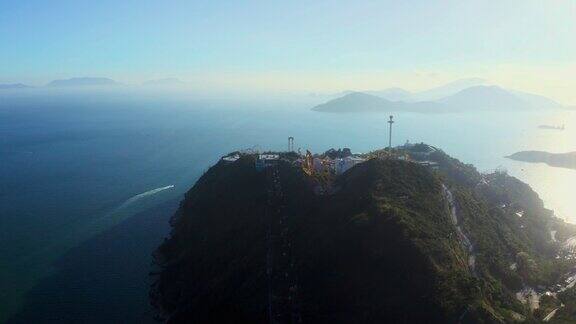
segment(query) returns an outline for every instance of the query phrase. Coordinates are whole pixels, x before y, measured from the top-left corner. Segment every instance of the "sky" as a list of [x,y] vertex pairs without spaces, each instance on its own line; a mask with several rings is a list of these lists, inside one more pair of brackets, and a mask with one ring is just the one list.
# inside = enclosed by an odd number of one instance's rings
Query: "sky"
[[576,105],[576,0],[497,0],[309,1],[189,1],[102,0],[98,1],[22,0],[1,0],[0,8],[0,83],[21,82],[39,86],[53,79],[83,76],[109,77],[125,83],[137,83],[154,78],[177,77],[199,88],[256,89],[279,91],[325,91],[381,89],[396,86],[411,90],[421,90],[460,78],[479,77],[500,85],[547,95],[563,103]]

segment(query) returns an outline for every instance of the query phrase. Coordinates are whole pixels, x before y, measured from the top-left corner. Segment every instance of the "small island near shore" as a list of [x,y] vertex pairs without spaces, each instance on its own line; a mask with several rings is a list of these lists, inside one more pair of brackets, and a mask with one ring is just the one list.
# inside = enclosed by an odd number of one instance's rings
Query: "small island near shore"
[[552,153],[541,151],[521,151],[506,157],[513,160],[532,163],[545,163],[549,165],[549,166],[567,168],[576,170],[576,152],[560,153]]
[[227,154],[208,170],[186,194],[171,222],[172,231],[154,253],[156,267],[150,297],[160,319],[168,323],[538,323],[571,323],[576,313],[576,227],[556,217],[528,185],[502,172],[483,174],[429,144],[408,144],[356,155],[349,149],[334,149],[321,153],[287,151],[279,152],[244,151]]

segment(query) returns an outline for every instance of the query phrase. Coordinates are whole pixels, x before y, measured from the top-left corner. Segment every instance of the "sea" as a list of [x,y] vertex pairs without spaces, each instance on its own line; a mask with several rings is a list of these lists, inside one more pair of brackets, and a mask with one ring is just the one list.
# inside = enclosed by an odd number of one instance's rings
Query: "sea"
[[[350,148],[352,152],[361,153],[384,147],[388,144],[388,114],[335,114],[315,112],[309,109],[326,98],[284,95],[266,98],[231,98],[203,97],[179,93],[128,91],[81,91],[67,92],[27,90],[0,93],[0,323],[53,323],[154,322],[154,312],[148,302],[154,248],[170,233],[169,221],[183,195],[206,170],[226,153],[237,150],[280,151],[287,149],[289,136],[294,137],[294,147],[302,151],[322,152],[331,148]],[[394,112],[392,144],[397,145],[423,142],[436,146],[452,156],[485,172],[503,170],[529,184],[555,213],[566,221],[576,223],[576,170],[558,168],[509,160],[505,156],[524,150],[542,150],[552,152],[576,151],[576,112],[561,110],[510,112],[504,108],[500,111],[451,113],[414,113]],[[565,130],[539,129],[543,125],[565,125]]]

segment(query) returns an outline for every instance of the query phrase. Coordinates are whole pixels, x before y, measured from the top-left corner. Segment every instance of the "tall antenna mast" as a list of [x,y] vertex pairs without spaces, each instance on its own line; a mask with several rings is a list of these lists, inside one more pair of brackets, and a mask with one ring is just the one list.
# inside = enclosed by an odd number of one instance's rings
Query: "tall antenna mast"
[[392,124],[394,123],[392,114],[390,115],[388,123],[389,123],[389,148],[391,151],[392,147]]

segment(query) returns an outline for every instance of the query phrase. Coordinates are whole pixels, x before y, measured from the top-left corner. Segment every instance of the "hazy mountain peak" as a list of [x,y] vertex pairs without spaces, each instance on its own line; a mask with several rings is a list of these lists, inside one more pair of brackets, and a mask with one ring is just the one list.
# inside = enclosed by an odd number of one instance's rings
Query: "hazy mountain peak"
[[468,110],[470,109],[475,110],[496,109],[494,110],[527,109],[533,108],[531,104],[508,91],[500,87],[492,85],[488,86],[481,85],[467,88],[455,94],[442,99],[439,102],[452,106],[459,109]]
[[54,80],[50,82],[47,86],[54,87],[64,87],[85,86],[108,86],[119,85],[119,83],[111,79],[102,77],[74,77],[76,78]]
[[483,93],[490,94],[497,93],[509,95],[513,95],[511,93],[499,86],[495,85],[478,85],[476,86],[472,86],[459,91],[457,94],[460,93]]
[[383,109],[388,106],[391,102],[385,99],[369,94],[361,92],[350,92],[340,97],[319,105],[312,109],[316,111],[335,112],[359,112],[378,111]]
[[427,90],[417,93],[413,99],[417,101],[436,100],[440,99],[444,97],[452,95],[467,88],[475,86],[483,85],[488,84],[486,80],[479,78],[466,78],[453,81],[443,85]]
[[[356,91],[352,91],[345,95],[344,97],[351,98],[372,98],[377,97],[377,96],[364,92]],[[378,98],[385,101],[387,101],[386,100],[382,98]]]
[[410,101],[411,98],[413,94],[410,92],[404,89],[397,87],[393,87],[382,90],[367,91],[366,93],[378,96],[388,100],[395,101]]

